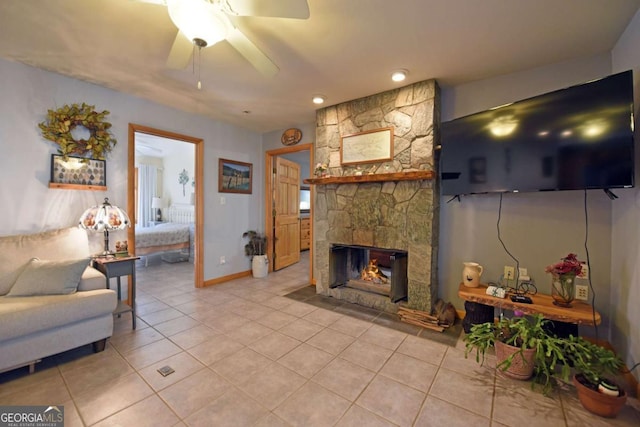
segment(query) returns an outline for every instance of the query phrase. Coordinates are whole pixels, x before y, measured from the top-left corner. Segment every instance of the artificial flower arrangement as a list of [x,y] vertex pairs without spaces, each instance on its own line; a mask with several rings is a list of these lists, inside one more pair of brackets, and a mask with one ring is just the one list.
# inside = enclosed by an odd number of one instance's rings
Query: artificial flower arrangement
[[552,296],[554,299],[554,304],[562,306],[569,307],[574,298],[574,285],[575,277],[579,275],[582,271],[582,262],[578,260],[576,254],[570,253],[563,258],[561,262],[547,266],[545,271],[552,274]]
[[317,176],[325,175],[328,168],[327,164],[318,162],[316,165],[315,170],[316,177]]

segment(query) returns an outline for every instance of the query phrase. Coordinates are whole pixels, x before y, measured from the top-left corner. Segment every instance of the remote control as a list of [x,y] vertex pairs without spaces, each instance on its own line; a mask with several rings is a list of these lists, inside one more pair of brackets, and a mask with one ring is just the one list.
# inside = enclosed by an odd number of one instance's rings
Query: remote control
[[532,302],[531,298],[523,295],[512,295],[511,298],[512,302],[531,304],[532,304]]

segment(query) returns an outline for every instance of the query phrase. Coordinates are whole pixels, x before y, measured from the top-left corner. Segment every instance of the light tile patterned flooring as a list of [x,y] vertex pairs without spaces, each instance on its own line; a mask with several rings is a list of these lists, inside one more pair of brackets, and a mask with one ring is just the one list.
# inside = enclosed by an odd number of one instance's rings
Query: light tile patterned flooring
[[[504,379],[490,368],[491,360],[481,368],[473,358],[465,359],[461,340],[454,347],[392,329],[336,311],[295,301],[282,296],[303,286],[309,270],[305,261],[262,279],[246,278],[201,290],[193,288],[189,263],[171,264],[152,262],[148,268],[140,268],[138,278],[138,329],[132,332],[130,315],[116,319],[114,334],[103,353],[93,354],[89,345],[42,361],[32,376],[23,369],[0,374],[0,405],[63,404],[66,411],[65,426],[359,426],[577,426],[640,426],[640,414],[628,404],[616,420],[601,419],[584,411],[569,387],[549,399],[530,389],[530,383]],[[176,371],[165,378],[156,370],[168,364]]]

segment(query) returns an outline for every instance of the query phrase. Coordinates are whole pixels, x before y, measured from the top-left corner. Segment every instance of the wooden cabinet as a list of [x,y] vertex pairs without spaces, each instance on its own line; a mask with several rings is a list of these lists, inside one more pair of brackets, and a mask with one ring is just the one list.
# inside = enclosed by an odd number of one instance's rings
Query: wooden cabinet
[[300,218],[300,249],[301,251],[310,249],[310,218]]

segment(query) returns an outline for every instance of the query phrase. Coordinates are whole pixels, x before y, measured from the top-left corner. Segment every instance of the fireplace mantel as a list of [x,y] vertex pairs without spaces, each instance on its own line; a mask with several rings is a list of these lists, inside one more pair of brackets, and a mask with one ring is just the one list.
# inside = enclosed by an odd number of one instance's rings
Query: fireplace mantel
[[346,176],[333,176],[314,178],[308,178],[303,181],[305,184],[316,185],[339,184],[350,184],[355,183],[378,182],[399,181],[414,180],[430,180],[435,178],[435,171],[407,171],[409,172],[404,172],[377,174],[373,174]]

